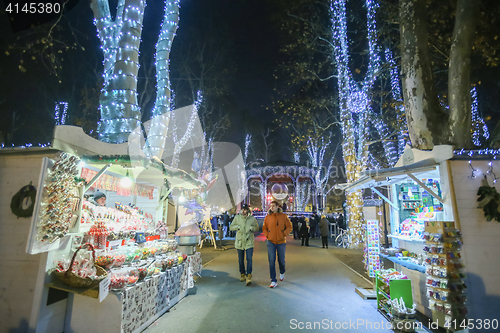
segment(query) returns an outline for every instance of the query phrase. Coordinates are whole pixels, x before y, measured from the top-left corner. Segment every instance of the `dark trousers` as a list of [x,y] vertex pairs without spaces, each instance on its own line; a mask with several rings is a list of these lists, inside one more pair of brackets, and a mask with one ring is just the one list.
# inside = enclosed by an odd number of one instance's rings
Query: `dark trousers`
[[285,257],[286,243],[279,244],[275,244],[268,240],[267,243],[268,253],[268,257],[270,273],[270,277],[272,282],[277,282],[276,275],[276,270],[275,266],[276,258],[277,253],[280,274],[285,274]]
[[[239,268],[240,274],[248,274],[252,274],[252,266],[253,248],[250,248],[246,250],[242,250],[238,249]],[[247,266],[246,273],[245,273],[245,269],[244,260],[245,254],[246,252]]]
[[309,246],[309,237],[302,236],[301,239],[302,239],[301,244],[303,247],[304,243],[305,241],[305,245],[308,246]]
[[322,236],[322,246],[325,247],[325,246],[328,247],[328,236]]

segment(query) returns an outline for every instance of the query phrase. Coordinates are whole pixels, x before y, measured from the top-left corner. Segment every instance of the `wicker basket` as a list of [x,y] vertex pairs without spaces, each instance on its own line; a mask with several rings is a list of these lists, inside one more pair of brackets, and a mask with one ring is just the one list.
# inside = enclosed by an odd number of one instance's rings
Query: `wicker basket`
[[[70,263],[70,267],[66,271],[62,272],[53,272],[60,280],[69,285],[75,287],[83,287],[92,288],[98,285],[107,275],[107,273],[105,269],[95,264],[95,253],[94,248],[91,244],[87,243],[78,248],[75,252]],[[72,270],[74,261],[78,252],[83,247],[88,247],[88,249],[92,250],[92,256],[93,264],[96,269],[96,275],[99,277],[96,279],[92,279],[88,277],[84,278],[76,274]]]

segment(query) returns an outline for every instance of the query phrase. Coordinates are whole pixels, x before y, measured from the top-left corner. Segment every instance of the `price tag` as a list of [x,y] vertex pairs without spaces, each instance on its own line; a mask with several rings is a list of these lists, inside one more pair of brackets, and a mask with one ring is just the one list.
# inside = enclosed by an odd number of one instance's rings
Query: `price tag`
[[99,283],[99,301],[102,302],[107,296],[109,292],[110,281],[110,277],[109,275]]

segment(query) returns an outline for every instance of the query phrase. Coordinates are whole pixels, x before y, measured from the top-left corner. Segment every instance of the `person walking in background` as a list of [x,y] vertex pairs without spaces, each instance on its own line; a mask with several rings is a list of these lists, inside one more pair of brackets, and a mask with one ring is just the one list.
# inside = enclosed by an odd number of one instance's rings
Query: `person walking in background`
[[[231,225],[236,215],[234,214],[230,216],[229,221],[229,226]],[[229,228],[230,229],[229,236],[230,237],[235,237],[236,231],[234,231]]]
[[342,229],[346,230],[346,226],[344,225],[344,221],[342,213],[341,215],[340,213],[337,219],[337,224],[338,228],[342,228]]
[[300,238],[299,234],[299,230],[298,225],[299,220],[296,214],[293,214],[290,220],[292,220],[291,221],[293,228],[293,233],[294,239],[296,239]]
[[228,234],[229,220],[229,216],[227,211],[226,210],[222,216],[223,222],[223,233],[224,237],[228,237],[229,236]]
[[325,248],[325,245],[327,249],[328,247],[328,239],[330,231],[330,224],[325,215],[322,215],[321,218],[319,225],[319,227],[321,231],[322,243],[322,247]]
[[319,222],[317,218],[317,216],[316,212],[313,212],[313,215],[309,218],[310,236],[313,239],[315,239],[316,235],[316,228]]
[[276,288],[277,284],[275,264],[276,260],[276,254],[277,254],[280,273],[280,281],[284,281],[285,266],[286,236],[294,229],[287,215],[283,213],[277,201],[272,201],[267,215],[264,220],[262,229],[263,233],[267,240],[268,255],[271,283],[269,287],[272,288]]
[[[235,216],[229,228],[233,231],[237,231],[236,235],[235,244],[238,254],[240,277],[240,281],[246,281],[247,286],[251,285],[252,273],[252,262],[254,242],[254,232],[259,231],[259,226],[257,220],[251,213],[251,211],[248,205],[244,204],[241,208],[240,214]],[[247,267],[245,272],[245,266],[244,262],[245,256],[246,254]]]
[[302,215],[300,219],[299,220],[299,234],[301,238],[301,246],[304,246],[304,242],[306,247],[309,246],[309,230],[310,228],[309,223],[309,219],[306,218]]
[[283,202],[282,208],[284,213],[285,212],[287,211],[287,206],[286,202]]

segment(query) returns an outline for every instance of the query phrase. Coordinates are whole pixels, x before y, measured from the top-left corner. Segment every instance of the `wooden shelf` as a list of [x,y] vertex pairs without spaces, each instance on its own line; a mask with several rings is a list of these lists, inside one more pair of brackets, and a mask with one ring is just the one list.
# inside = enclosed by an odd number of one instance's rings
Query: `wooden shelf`
[[51,282],[45,285],[47,287],[65,291],[84,296],[94,298],[99,298],[99,286],[98,286],[91,288],[83,287],[79,288],[70,286],[59,280],[55,277],[52,277],[52,278]]

